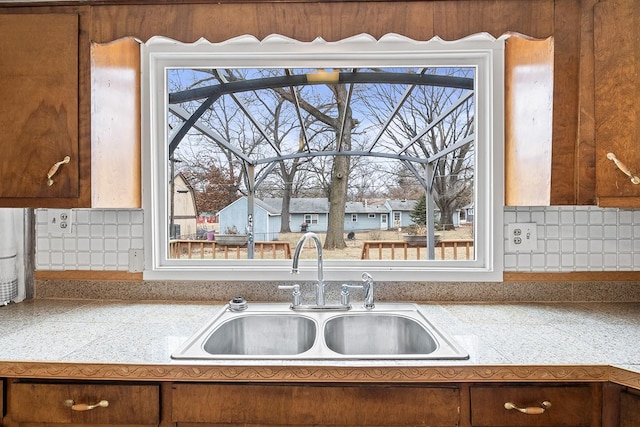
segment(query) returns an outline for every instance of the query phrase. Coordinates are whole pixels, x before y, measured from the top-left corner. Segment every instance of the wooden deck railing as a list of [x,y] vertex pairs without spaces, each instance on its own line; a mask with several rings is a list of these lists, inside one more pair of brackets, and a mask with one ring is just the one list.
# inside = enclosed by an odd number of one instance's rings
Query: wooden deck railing
[[[418,260],[427,255],[427,248],[423,246],[413,246],[403,241],[364,241],[362,247],[361,260],[376,259],[407,260],[414,259]],[[462,240],[442,240],[435,244],[436,259],[473,259],[473,240]]]
[[[215,241],[201,240],[172,240],[170,243],[170,257],[173,259],[211,259],[222,258],[226,259],[233,258],[240,259],[246,257],[247,249],[247,245],[218,245]],[[280,258],[291,259],[291,250],[289,242],[277,241],[262,241],[254,243],[254,257],[261,259],[270,258],[275,259]]]

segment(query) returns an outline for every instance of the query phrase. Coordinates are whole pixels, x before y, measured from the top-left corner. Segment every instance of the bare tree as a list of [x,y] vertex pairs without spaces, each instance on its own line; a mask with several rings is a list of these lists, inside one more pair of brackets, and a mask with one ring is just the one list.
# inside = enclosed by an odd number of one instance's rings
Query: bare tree
[[[468,99],[451,111],[447,110],[465,94],[464,90],[444,87],[418,86],[413,89],[412,94],[385,132],[385,143],[391,149],[403,148],[413,156],[427,158],[442,151],[473,133],[474,112],[472,98]],[[474,144],[470,143],[457,148],[446,156],[439,159],[434,166],[434,176],[432,188],[434,200],[440,211],[440,223],[447,229],[453,228],[453,212],[471,201],[474,173]],[[389,85],[380,85],[365,102],[368,106],[371,117],[380,125],[387,119],[380,111],[390,110],[397,102],[398,94],[402,88]],[[410,180],[404,173],[398,176],[402,187]],[[422,130],[433,123],[429,131],[421,135]],[[451,72],[460,73],[460,69]],[[410,140],[415,142],[409,145]]]
[[[290,102],[299,104],[302,109],[322,123],[330,127],[334,133],[334,149],[347,151],[351,149],[353,128],[358,124],[353,118],[352,110],[348,103],[348,90],[345,84],[328,84],[327,86],[333,95],[333,101],[330,105],[334,111],[328,111],[296,96],[293,92],[282,89],[275,89],[282,97]],[[344,239],[344,218],[346,206],[350,167],[350,156],[334,156],[328,187],[329,213],[327,233],[323,247],[327,249],[342,249],[346,247],[346,243]]]

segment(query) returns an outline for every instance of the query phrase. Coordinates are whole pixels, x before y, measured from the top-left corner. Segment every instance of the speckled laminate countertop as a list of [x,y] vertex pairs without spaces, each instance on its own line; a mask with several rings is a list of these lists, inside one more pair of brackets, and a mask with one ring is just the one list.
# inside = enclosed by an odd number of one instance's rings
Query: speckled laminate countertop
[[171,359],[170,354],[221,309],[221,303],[130,302],[81,300],[33,300],[0,308],[0,376],[42,376],[46,377],[190,380],[309,380],[388,381],[533,380],[602,381],[610,379],[640,388],[640,303],[576,303],[460,304],[420,304],[430,321],[456,340],[470,355],[469,360],[453,361],[228,361],[190,363]]

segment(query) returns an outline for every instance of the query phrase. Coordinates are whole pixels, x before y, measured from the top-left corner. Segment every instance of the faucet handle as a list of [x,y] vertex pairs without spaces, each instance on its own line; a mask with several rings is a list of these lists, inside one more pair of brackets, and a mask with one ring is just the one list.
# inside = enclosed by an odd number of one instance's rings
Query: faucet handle
[[280,285],[279,284],[278,289],[285,290],[293,290],[292,294],[292,298],[291,307],[298,307],[301,303],[302,295],[300,291],[300,285],[298,284],[294,284],[292,285]]

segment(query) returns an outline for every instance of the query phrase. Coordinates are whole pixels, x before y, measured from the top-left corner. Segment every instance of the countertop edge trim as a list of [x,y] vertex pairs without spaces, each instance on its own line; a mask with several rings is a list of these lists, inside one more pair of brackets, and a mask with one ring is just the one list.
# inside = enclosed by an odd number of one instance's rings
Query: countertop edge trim
[[192,365],[163,365],[91,364],[52,362],[0,362],[0,377],[19,378],[98,380],[216,382],[246,381],[251,382],[356,382],[360,383],[387,382],[428,382],[432,383],[453,382],[599,382],[610,381],[640,389],[640,374],[607,365],[517,366],[373,366],[364,367],[336,366],[259,366],[234,365],[224,366]]

